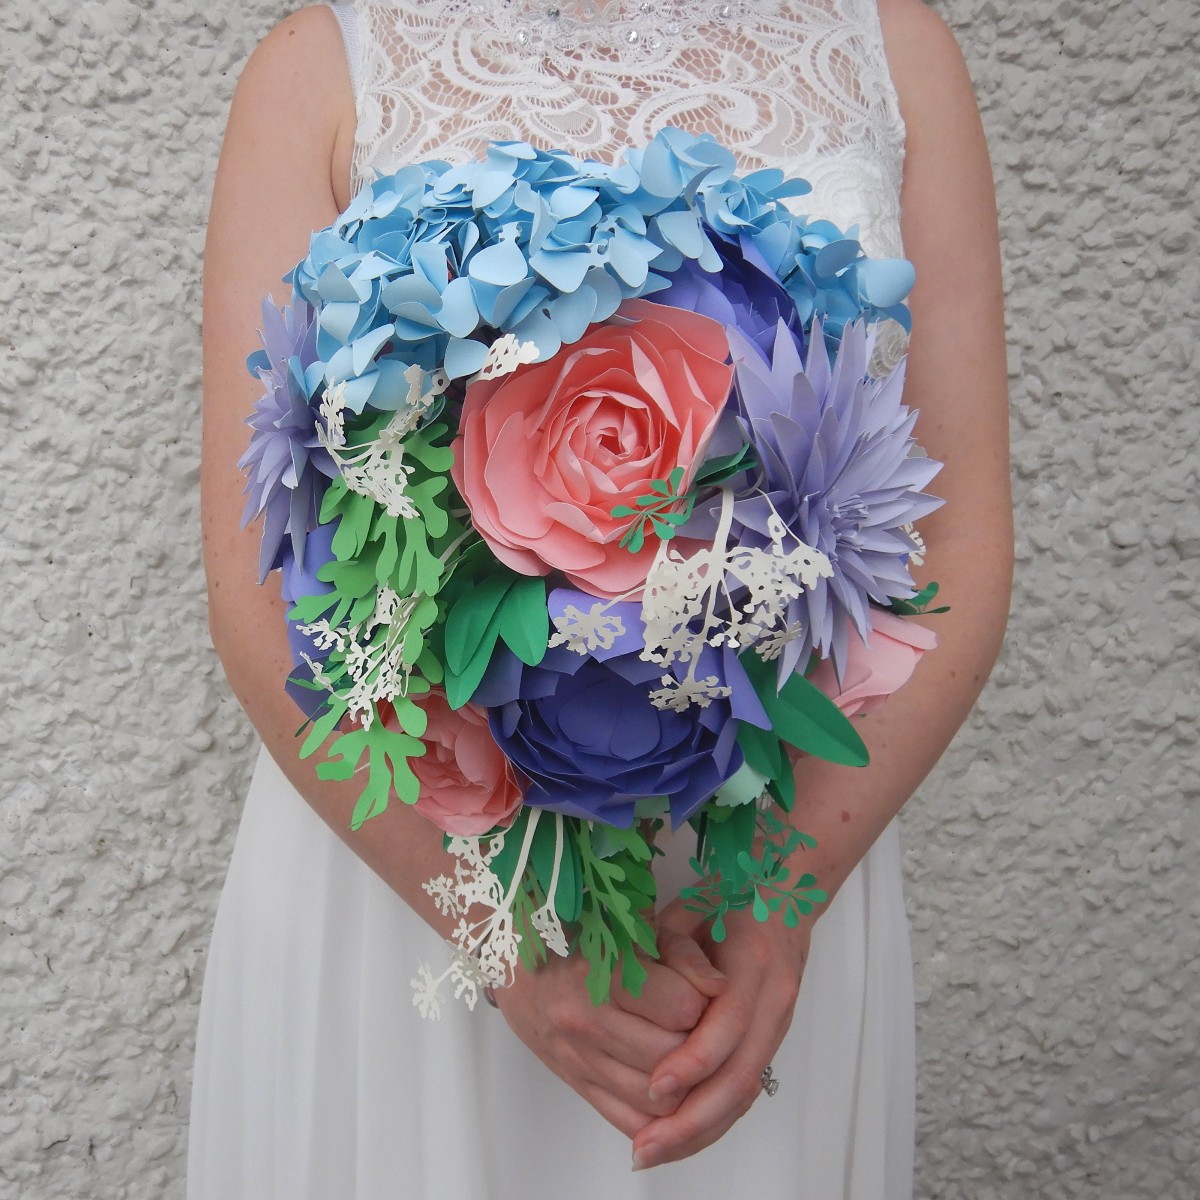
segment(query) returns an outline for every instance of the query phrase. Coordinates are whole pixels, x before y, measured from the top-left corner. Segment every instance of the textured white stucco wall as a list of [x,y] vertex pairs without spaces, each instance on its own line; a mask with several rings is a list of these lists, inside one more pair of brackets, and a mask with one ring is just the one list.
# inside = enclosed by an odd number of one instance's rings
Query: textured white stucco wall
[[[1019,575],[1009,646],[984,703],[904,820],[921,1006],[919,1197],[1193,1200],[1200,1195],[1197,1022],[1200,897],[1190,860],[1197,843],[1197,616],[1196,315],[1200,310],[1194,167],[1200,156],[1195,79],[1200,11],[1194,0],[944,0],[938,6],[960,33],[981,94],[999,179],[1010,298]],[[181,1200],[191,1045],[204,949],[254,747],[207,642],[197,540],[199,268],[207,200],[228,99],[244,56],[288,6],[280,0],[6,0],[0,8],[0,296],[0,437],[3,708],[0,740],[0,1199],[5,1200]]]

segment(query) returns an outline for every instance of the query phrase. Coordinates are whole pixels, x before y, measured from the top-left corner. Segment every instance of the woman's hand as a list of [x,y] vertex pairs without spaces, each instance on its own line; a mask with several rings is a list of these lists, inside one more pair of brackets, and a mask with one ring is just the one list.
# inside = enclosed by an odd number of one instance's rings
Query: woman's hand
[[[703,945],[712,964],[724,974],[728,982],[712,1000],[686,1039],[668,1053],[650,1074],[650,1104],[675,1106],[672,1112],[643,1123],[634,1135],[634,1168],[640,1169],[686,1158],[716,1141],[749,1109],[762,1090],[761,1078],[790,1026],[811,937],[811,925],[804,922],[796,929],[787,929],[780,918],[759,923],[748,910],[726,917],[727,938],[719,944],[706,937]],[[659,916],[659,945],[663,966],[690,974],[700,918],[677,901]]]
[[636,998],[614,984],[611,1002],[593,1006],[585,985],[588,964],[577,953],[565,958],[554,957],[534,971],[518,970],[513,986],[495,991],[497,1004],[512,1029],[543,1063],[590,1103],[602,1116],[631,1139],[655,1119],[673,1113],[683,1097],[683,1092],[654,1099],[650,1095],[652,1073],[664,1058],[685,1044],[685,1038],[700,1020],[710,1000],[724,989],[725,979],[691,938],[681,934],[672,936],[674,967],[647,960],[647,980]]

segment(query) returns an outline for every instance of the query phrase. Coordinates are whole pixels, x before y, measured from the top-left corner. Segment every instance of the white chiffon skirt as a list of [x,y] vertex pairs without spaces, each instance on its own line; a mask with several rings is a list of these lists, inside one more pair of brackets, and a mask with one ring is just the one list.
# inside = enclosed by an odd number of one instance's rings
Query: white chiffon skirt
[[792,1028],[772,1064],[782,1087],[774,1098],[763,1097],[716,1145],[681,1163],[631,1174],[629,1142],[543,1066],[510,1032],[499,1011],[450,1002],[440,1022],[423,1021],[410,999],[418,961],[443,962],[446,946],[316,817],[264,750],[257,764],[215,925],[202,996],[193,1089],[187,1195],[192,1200],[635,1200],[748,1196],[836,1200],[910,1200],[914,1133],[914,1046],[911,960],[895,827],[887,831],[843,888],[818,924]]

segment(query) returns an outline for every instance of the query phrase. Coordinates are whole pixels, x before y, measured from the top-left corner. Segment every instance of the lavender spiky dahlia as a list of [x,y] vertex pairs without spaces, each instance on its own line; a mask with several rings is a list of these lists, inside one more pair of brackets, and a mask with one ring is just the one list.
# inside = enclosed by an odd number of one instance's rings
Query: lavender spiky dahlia
[[804,631],[781,652],[780,678],[801,669],[813,651],[831,658],[839,674],[844,666],[851,624],[864,637],[871,627],[870,604],[914,595],[908,560],[918,546],[904,527],[939,507],[942,501],[923,492],[942,464],[914,452],[913,427],[917,414],[902,403],[903,365],[882,381],[866,376],[871,345],[867,327],[859,321],[846,326],[836,357],[831,357],[818,322],[814,324],[805,359],[791,333],[780,324],[769,356],[734,331],[730,337],[736,367],[735,386],[741,429],[753,446],[760,465],[751,491],[740,492],[734,507],[734,537],[744,545],[770,545],[769,519],[776,513],[798,539],[828,555],[834,573],[791,600],[787,623]]
[[303,566],[307,533],[315,527],[326,480],[336,477],[337,467],[317,437],[317,405],[313,397],[316,383],[308,383],[308,369],[316,360],[316,311],[302,298],[281,310],[268,298],[263,301],[263,350],[252,356],[247,365],[259,374],[264,390],[247,422],[253,430],[249,447],[237,465],[248,473],[243,526],[263,514],[264,526],[259,562],[260,583],[280,563],[280,551],[284,538],[289,536],[297,563]]

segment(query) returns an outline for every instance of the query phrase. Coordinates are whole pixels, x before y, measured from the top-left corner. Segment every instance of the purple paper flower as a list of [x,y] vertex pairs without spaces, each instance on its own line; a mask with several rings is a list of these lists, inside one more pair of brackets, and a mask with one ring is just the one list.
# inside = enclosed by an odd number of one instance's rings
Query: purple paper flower
[[[737,717],[767,728],[769,721],[734,655],[709,650],[700,665],[703,675],[718,677],[732,694],[678,711],[657,708],[650,697],[662,684],[663,668],[642,659],[642,627],[636,602],[606,606],[605,615],[619,620],[625,632],[605,647],[581,653],[561,646],[550,648],[538,667],[527,666],[501,646],[472,702],[489,707],[492,733],[514,766],[528,779],[525,803],[579,818],[627,828],[636,820],[638,800],[663,798],[674,828],[686,820],[741,766],[743,759],[736,741]],[[551,595],[551,612],[560,611],[568,600],[585,610],[598,602],[592,597],[563,589]]]
[[326,478],[336,477],[336,467],[329,453],[320,445],[316,431],[317,412],[305,371],[317,360],[315,310],[302,299],[281,310],[268,298],[262,303],[264,348],[247,362],[263,382],[264,390],[247,422],[253,430],[249,447],[238,464],[248,475],[243,526],[263,514],[264,524],[259,561],[260,583],[281,561],[280,548],[285,537],[289,537],[296,561],[303,567],[306,535],[316,524]]
[[[305,597],[331,593],[333,586],[317,578],[319,570],[334,559],[332,543],[338,521],[314,526],[306,542],[306,562],[298,564],[290,542],[285,542],[280,546],[278,557],[281,574],[281,595],[289,607]],[[288,619],[287,632],[292,659],[292,670],[285,684],[286,691],[308,718],[315,718],[329,694],[323,690],[314,690],[302,685],[313,681],[313,671],[305,656],[318,663],[324,663],[330,651],[318,644],[317,638],[300,631],[304,622]]]
[[722,265],[717,273],[707,271],[689,259],[670,277],[670,285],[652,296],[653,301],[700,313],[736,330],[759,347],[764,355],[769,355],[779,322],[783,321],[797,339],[798,346],[803,350],[804,336],[794,300],[769,270],[752,244],[713,238]]
[[[771,544],[770,519],[776,514],[799,540],[827,554],[834,573],[789,602],[788,625],[803,626],[803,635],[784,646],[780,661],[780,678],[805,665],[812,651],[831,657],[839,675],[845,663],[850,621],[864,638],[871,626],[870,601],[887,606],[890,597],[911,598],[914,590],[907,559],[918,547],[904,527],[939,507],[943,501],[922,492],[942,464],[915,453],[911,434],[917,414],[902,403],[903,365],[883,381],[866,376],[871,341],[863,323],[847,325],[836,358],[831,360],[819,321],[814,325],[805,362],[788,330],[779,327],[769,358],[735,332],[730,337],[736,366],[735,393],[744,433],[753,446],[760,467],[747,485],[739,488],[734,510],[733,540],[762,548]],[[688,526],[687,535],[712,535],[714,509]]]

